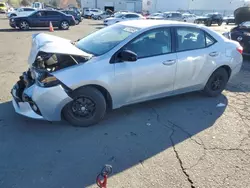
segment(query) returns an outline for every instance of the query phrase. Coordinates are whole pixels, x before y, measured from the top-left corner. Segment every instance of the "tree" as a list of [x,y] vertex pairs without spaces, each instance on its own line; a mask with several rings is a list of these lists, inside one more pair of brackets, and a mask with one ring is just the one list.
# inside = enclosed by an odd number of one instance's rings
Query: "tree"
[[58,5],[57,1],[56,0],[52,0],[51,4],[52,6],[57,7]]
[[27,0],[22,0],[21,3],[22,6],[29,6],[30,4],[31,3]]

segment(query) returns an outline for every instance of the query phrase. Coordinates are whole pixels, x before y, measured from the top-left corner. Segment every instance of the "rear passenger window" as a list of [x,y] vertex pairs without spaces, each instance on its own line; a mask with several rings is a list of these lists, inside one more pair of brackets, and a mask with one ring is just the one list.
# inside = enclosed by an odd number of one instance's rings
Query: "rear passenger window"
[[206,46],[205,34],[204,33],[202,30],[195,28],[186,28],[182,27],[184,28],[177,28],[177,51],[195,50],[196,49],[205,48]]
[[207,34],[206,35],[206,46],[208,47],[214,44],[216,41],[214,38]]

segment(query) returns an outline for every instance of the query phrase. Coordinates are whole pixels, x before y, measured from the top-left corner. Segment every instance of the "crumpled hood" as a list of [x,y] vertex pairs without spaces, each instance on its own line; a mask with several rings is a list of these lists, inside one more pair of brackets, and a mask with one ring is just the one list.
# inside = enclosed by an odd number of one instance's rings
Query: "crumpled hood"
[[85,52],[76,47],[75,45],[71,44],[71,41],[67,39],[65,39],[55,36],[47,34],[41,33],[39,34],[33,34],[32,37],[32,46],[28,60],[29,65],[32,65],[35,61],[38,53],[41,52],[52,53],[63,54],[80,56],[85,57],[91,57],[92,55]]

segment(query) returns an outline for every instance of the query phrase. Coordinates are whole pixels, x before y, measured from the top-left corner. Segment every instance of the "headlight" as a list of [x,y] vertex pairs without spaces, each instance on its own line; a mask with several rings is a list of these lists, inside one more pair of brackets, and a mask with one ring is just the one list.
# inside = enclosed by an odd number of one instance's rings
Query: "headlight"
[[41,87],[52,87],[60,84],[60,81],[55,77],[46,72],[39,73],[39,76],[37,78],[37,84]]

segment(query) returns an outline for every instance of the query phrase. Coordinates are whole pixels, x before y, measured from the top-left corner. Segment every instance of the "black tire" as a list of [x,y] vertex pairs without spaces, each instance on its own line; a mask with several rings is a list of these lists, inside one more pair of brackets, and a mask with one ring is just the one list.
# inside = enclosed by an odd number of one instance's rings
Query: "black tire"
[[209,27],[210,26],[212,25],[212,21],[207,21],[205,25]]
[[229,22],[227,20],[226,25],[229,25]]
[[[97,89],[93,87],[89,86],[81,88],[80,88],[74,91],[72,96],[73,100],[73,101],[67,104],[63,109],[62,113],[64,118],[71,124],[78,127],[87,127],[95,124],[99,122],[105,115],[107,106],[106,101],[102,93]],[[87,110],[87,113],[90,113],[87,106],[84,107],[85,110],[83,111],[81,106],[79,110],[73,109],[76,107],[73,105],[79,105],[78,100],[81,99],[87,100],[93,102],[90,104],[94,103],[95,109],[93,113],[90,117],[82,117]],[[81,115],[77,114],[81,112]]]
[[69,28],[69,22],[65,20],[63,20],[60,24],[59,29],[64,30],[68,30]]
[[29,28],[29,23],[27,21],[23,20],[21,20],[18,27],[19,27],[20,30],[28,30]]
[[[208,96],[211,97],[215,97],[221,94],[222,92],[225,88],[229,78],[228,72],[224,69],[226,68],[219,68],[211,75],[204,89],[204,93]],[[218,89],[216,86],[215,83],[217,83],[218,79],[220,80]]]
[[223,22],[221,20],[219,23],[218,21],[218,26],[221,26]]

